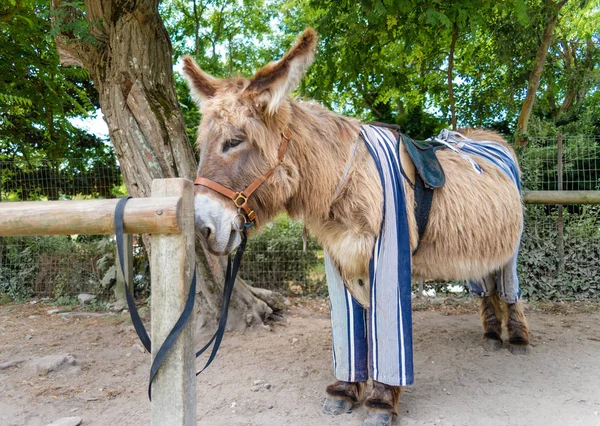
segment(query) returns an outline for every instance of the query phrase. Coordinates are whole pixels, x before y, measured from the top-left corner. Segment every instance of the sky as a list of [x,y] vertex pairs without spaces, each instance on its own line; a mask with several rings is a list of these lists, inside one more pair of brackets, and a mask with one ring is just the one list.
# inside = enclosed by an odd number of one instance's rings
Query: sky
[[102,113],[100,109],[97,109],[94,115],[86,118],[79,117],[70,119],[70,122],[75,126],[81,129],[87,130],[89,132],[100,138],[108,139],[108,128]]

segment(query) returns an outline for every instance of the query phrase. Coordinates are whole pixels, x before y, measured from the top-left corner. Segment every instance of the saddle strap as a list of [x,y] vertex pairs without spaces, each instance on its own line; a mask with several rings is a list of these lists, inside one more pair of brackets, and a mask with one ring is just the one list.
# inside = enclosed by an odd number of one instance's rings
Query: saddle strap
[[427,227],[434,193],[434,189],[427,186],[423,180],[419,173],[415,173],[414,193],[415,203],[415,217],[418,233],[418,238],[417,245],[412,254],[415,254],[420,246],[423,237]]

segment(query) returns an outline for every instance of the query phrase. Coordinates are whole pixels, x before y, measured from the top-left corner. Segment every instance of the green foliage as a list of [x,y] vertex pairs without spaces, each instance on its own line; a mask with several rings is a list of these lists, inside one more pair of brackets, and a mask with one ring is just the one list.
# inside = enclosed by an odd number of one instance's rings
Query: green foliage
[[[173,0],[160,3],[160,11],[172,42],[175,62],[184,54],[192,55],[204,70],[217,77],[226,77],[239,74],[249,75],[271,60],[276,49],[271,42],[274,34],[270,24],[275,15],[277,2],[266,0],[192,0],[188,2]],[[199,115],[196,104],[191,100],[188,89],[181,76],[176,73],[176,87],[183,114],[188,127],[187,132],[190,141],[195,142],[196,128],[199,122]]]
[[76,306],[80,305],[80,303],[77,297],[71,296],[58,296],[53,300],[52,304],[56,306]]
[[[3,164],[2,183],[13,182],[13,176],[23,173],[36,173],[41,169],[50,170],[55,176],[59,169],[70,175],[77,176],[100,167],[111,167],[117,171],[115,158],[110,144],[75,126],[71,120],[78,117],[88,117],[94,114],[98,106],[98,96],[85,69],[61,66],[54,41],[49,6],[49,2],[41,0],[19,0],[15,5],[14,14],[5,16],[5,22],[1,22],[3,14],[0,9],[0,160]],[[80,39],[87,39],[86,29],[76,22],[71,22],[73,32],[77,33]],[[59,11],[52,16],[59,26],[64,12]],[[6,161],[16,163],[7,174],[4,165]],[[64,8],[74,4],[63,4]]]
[[558,232],[556,226],[556,211],[552,211],[550,215],[541,208],[530,208],[526,216],[526,232],[523,237],[520,250],[518,270],[523,297],[535,300],[569,300],[596,299],[600,297],[600,278],[598,274],[600,267],[600,228],[597,219],[600,211],[597,207],[585,206],[575,213],[570,213],[565,208],[564,221],[565,225],[564,236],[564,270],[560,272],[558,262]]
[[47,294],[56,297],[69,296],[88,289],[97,285],[98,277],[90,274],[90,267],[100,255],[97,251],[97,246],[95,242],[77,241],[70,237],[58,236],[46,237],[3,237],[0,246],[0,292],[8,295],[15,300],[21,300],[36,294]]
[[239,275],[253,285],[259,287],[303,294],[322,294],[326,291],[322,261],[321,250],[314,238],[309,236],[307,243],[306,251],[303,251],[303,226],[301,222],[294,221],[282,215],[269,224],[265,226],[261,232],[249,238],[244,260],[241,266]]

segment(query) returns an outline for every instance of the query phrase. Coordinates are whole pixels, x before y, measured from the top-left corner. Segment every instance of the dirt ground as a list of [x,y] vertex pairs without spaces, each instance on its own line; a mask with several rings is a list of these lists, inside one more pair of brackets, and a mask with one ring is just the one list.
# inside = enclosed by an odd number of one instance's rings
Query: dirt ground
[[[532,335],[532,350],[529,356],[512,356],[507,349],[487,354],[481,347],[479,318],[471,302],[422,308],[414,313],[415,384],[405,389],[395,425],[512,425],[548,426],[553,425],[600,425],[600,312],[595,305],[548,305],[543,308],[530,306],[527,312]],[[46,313],[55,306],[38,304],[0,306],[0,364],[11,361],[24,361],[18,365],[0,370],[0,425],[45,425],[62,417],[80,416],[84,425],[149,425],[150,406],[146,394],[150,355],[142,352],[127,315],[79,316]],[[326,300],[295,300],[286,321],[264,329],[226,335],[218,358],[197,380],[199,425],[221,426],[240,425],[361,425],[366,413],[364,407],[356,408],[352,413],[333,418],[321,414],[324,387],[333,381],[329,322]],[[35,371],[35,363],[43,356],[67,353],[75,359],[75,365],[45,374]]]

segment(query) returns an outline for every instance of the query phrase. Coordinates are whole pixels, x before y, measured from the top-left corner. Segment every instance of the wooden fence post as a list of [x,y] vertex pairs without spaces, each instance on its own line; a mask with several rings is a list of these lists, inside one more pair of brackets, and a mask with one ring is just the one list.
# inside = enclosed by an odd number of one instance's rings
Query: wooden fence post
[[[564,241],[563,218],[563,207],[562,204],[558,206],[557,231],[558,272],[559,276],[564,272]],[[563,135],[559,132],[557,135],[557,163],[558,191],[563,191]]]
[[[178,196],[182,198],[180,221],[181,234],[153,234],[151,238],[151,283],[152,289],[151,310],[152,340],[153,358],[183,310],[194,271],[195,255],[193,188],[192,182],[185,179],[164,179],[152,181],[152,197]],[[195,313],[192,316],[170,352],[154,380],[152,387],[152,426],[189,426],[196,425],[195,348],[194,335]]]

